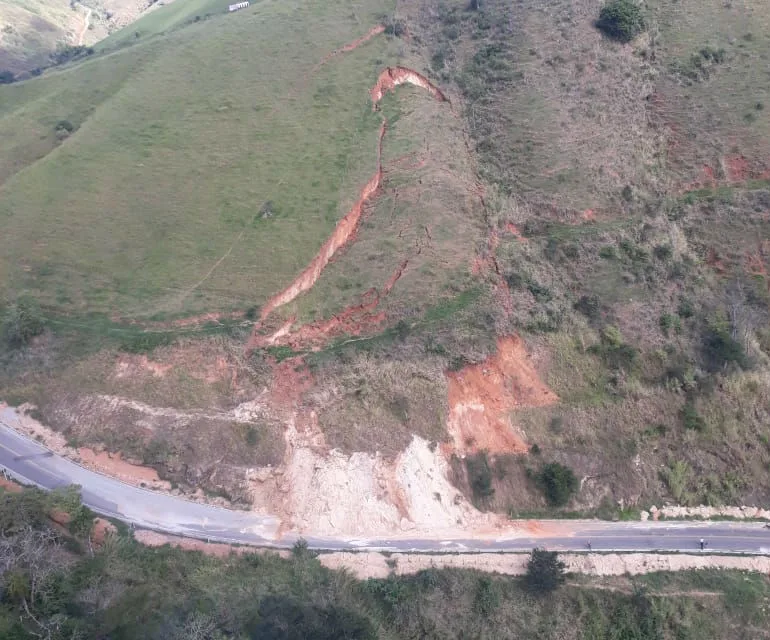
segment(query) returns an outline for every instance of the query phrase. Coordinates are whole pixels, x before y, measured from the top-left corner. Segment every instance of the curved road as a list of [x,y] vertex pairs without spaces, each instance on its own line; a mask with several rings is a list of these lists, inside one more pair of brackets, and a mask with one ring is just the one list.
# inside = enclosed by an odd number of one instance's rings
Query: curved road
[[[82,501],[97,513],[118,519],[137,527],[205,540],[281,548],[291,547],[300,537],[295,534],[282,534],[279,530],[280,520],[274,516],[224,509],[138,488],[84,468],[50,451],[38,443],[19,434],[11,426],[16,423],[15,411],[4,407],[0,412],[0,468],[5,468],[9,475],[26,484],[33,484],[48,490],[73,484],[81,485]],[[311,548],[325,550],[378,550],[436,552],[490,552],[527,551],[536,546],[561,551],[587,550],[589,541],[594,551],[698,551],[700,538],[706,539],[708,551],[760,554],[770,554],[770,529],[758,522],[609,522],[585,520],[537,521],[540,532],[536,537],[528,533],[525,525],[512,522],[510,534],[470,539],[433,539],[402,537],[359,539],[304,536]]]

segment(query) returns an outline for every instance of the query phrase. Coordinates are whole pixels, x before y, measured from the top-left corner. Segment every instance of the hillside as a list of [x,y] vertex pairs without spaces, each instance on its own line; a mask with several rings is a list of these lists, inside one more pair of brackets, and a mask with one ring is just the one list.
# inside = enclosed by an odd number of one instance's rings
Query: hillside
[[770,9],[758,0],[648,0],[638,6],[638,29],[623,43],[598,29],[601,0],[486,0],[476,11],[459,0],[320,2],[263,0],[231,15],[220,0],[195,0],[164,6],[103,41],[93,55],[0,90],[0,248],[0,293],[5,298],[0,400],[27,407],[29,430],[65,454],[85,460],[104,449],[154,469],[172,490],[277,514],[289,528],[321,535],[474,530],[511,516],[580,514],[633,519],[654,505],[766,506],[770,493],[768,280],[770,184],[767,57]]
[[20,78],[50,66],[70,47],[88,47],[105,38],[109,33],[117,31],[134,21],[140,16],[168,3],[166,0],[148,2],[147,0],[88,0],[82,3],[71,0],[3,0],[0,4],[0,71],[9,72]]

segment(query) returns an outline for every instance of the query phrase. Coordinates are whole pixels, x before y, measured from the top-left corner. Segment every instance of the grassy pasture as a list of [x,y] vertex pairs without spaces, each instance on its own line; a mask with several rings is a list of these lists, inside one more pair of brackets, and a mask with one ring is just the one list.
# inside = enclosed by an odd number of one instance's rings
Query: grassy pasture
[[[326,54],[366,32],[376,22],[383,3],[371,1],[347,5],[320,3],[259,4],[240,14],[218,16],[170,34],[22,84],[2,88],[1,130],[14,131],[12,149],[0,151],[0,166],[5,172],[0,209],[4,232],[0,240],[0,280],[4,295],[27,289],[45,305],[62,312],[103,312],[133,319],[251,307],[286,285],[307,263],[376,167],[374,153],[379,117],[371,111],[367,90],[387,55],[389,41],[380,37],[351,53],[339,57],[312,75],[313,66]],[[65,139],[54,130],[59,119],[69,120],[76,129]]]

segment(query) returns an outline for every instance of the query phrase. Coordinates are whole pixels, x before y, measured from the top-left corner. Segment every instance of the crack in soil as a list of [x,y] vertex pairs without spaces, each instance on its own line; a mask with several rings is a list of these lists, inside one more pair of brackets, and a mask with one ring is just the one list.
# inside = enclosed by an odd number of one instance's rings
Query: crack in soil
[[[383,176],[382,157],[383,142],[387,129],[387,120],[383,117],[378,138],[376,155],[378,168],[362,190],[359,198],[344,217],[340,220],[330,236],[310,263],[290,285],[270,299],[262,309],[260,322],[256,323],[247,346],[247,352],[265,344],[276,344],[279,339],[290,336],[290,324],[284,324],[273,336],[266,338],[259,333],[263,323],[274,310],[290,302],[313,286],[338,250],[347,244],[356,232],[366,204],[374,198],[381,185]],[[399,66],[386,68],[379,76],[370,93],[375,111],[379,109],[379,102],[386,93],[403,84],[412,84],[426,90],[436,99],[443,102],[449,102],[445,94],[422,75],[408,68]],[[312,325],[307,331],[309,337],[323,337],[325,324],[327,331],[350,325],[350,320],[360,315],[373,312],[379,303],[380,295],[375,289],[371,289],[361,304],[347,309],[330,320]],[[408,264],[406,260],[388,281],[383,289],[385,295],[390,292]],[[369,321],[382,322],[384,315],[378,314]],[[303,331],[303,326],[295,334]],[[366,300],[367,296],[373,299]]]

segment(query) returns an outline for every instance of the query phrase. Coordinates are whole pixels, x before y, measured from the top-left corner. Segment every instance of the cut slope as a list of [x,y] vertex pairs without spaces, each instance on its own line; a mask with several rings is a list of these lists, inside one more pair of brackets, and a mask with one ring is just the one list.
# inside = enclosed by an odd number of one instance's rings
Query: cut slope
[[515,428],[510,419],[510,412],[518,408],[546,406],[557,402],[558,398],[541,380],[530,359],[522,339],[517,336],[499,339],[497,353],[480,364],[468,366],[457,372],[447,372],[450,411],[448,421],[448,430],[452,439],[453,453],[464,454],[484,450],[490,453],[525,453],[528,449],[524,434]]

